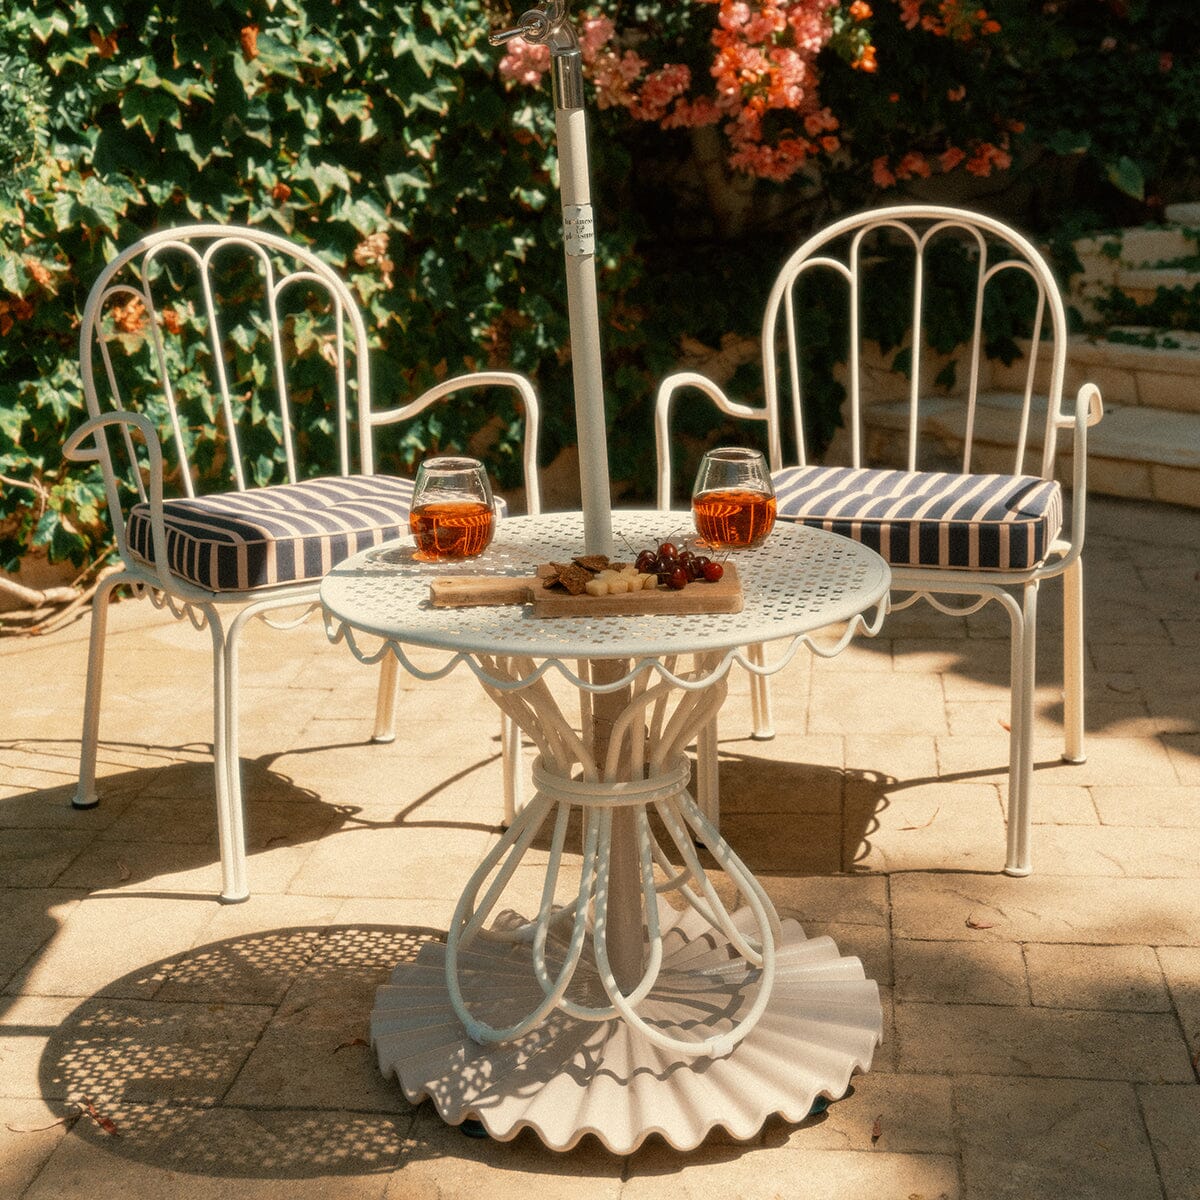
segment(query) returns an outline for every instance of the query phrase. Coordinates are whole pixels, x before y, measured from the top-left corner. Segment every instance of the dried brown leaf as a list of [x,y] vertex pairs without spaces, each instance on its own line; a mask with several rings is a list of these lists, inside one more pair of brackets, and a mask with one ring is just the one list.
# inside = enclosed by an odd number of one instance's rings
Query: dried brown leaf
[[333,1053],[337,1053],[344,1049],[354,1047],[365,1047],[369,1046],[369,1042],[365,1039],[361,1037],[357,1037],[341,1043],[335,1047]]
[[876,1145],[882,1134],[882,1114],[878,1114],[872,1126],[871,1137],[872,1146]]
[[978,920],[971,914],[966,920],[966,927],[980,930],[994,928],[994,922]]
[[998,722],[1001,728],[1007,732],[1011,732],[1011,725],[1009,721],[1005,719],[999,719]]
[[115,1122],[110,1118],[99,1112],[93,1103],[85,1098],[81,1098],[80,1103],[84,1111],[92,1121],[108,1135],[114,1137],[122,1136]]
[[933,822],[940,811],[940,805],[933,813],[927,821],[921,824],[904,826],[900,827],[900,831],[910,831],[917,830],[929,827]]
[[117,865],[120,882],[128,881],[132,875],[132,871],[125,863],[118,860]]

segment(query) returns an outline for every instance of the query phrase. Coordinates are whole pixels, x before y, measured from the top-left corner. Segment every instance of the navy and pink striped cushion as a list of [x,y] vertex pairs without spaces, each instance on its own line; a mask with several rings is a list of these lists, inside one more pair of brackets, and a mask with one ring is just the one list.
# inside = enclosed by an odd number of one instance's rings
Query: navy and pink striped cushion
[[893,566],[1005,571],[1033,569],[1043,560],[1062,526],[1062,493],[1059,483],[1032,476],[913,472],[896,470],[810,466],[784,469],[773,474],[779,517],[847,536],[872,548]]
[[[206,591],[218,592],[242,591],[322,578],[333,566],[353,554],[407,533],[413,481],[384,476],[325,477],[298,483],[196,498],[165,501],[164,506],[169,571]],[[154,563],[149,504],[137,504],[128,515],[127,540],[131,554],[147,564]]]

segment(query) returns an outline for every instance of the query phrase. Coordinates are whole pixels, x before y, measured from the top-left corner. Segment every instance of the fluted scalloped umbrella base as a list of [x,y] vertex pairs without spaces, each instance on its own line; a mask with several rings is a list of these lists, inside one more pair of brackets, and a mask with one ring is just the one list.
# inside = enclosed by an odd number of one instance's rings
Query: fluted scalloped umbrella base
[[[410,1102],[431,1098],[446,1123],[478,1119],[493,1139],[510,1140],[527,1126],[552,1150],[570,1150],[585,1134],[593,1134],[614,1154],[630,1153],[655,1132],[678,1150],[692,1150],[718,1125],[742,1141],[754,1136],[768,1117],[777,1113],[790,1123],[805,1119],[817,1098],[838,1099],[845,1094],[853,1071],[867,1071],[883,1031],[878,986],[866,978],[859,959],[842,955],[829,937],[807,938],[798,922],[785,918],[771,998],[761,1019],[733,1051],[719,1058],[683,1058],[659,1048],[622,1020],[585,1021],[557,1011],[540,1027],[511,1042],[481,1045],[468,1038],[450,1003],[444,975],[445,946],[427,943],[415,962],[402,963],[377,993],[370,1029],[382,1073],[396,1077]],[[703,1036],[732,1026],[753,1001],[759,976],[694,910],[679,913],[660,901],[665,953],[662,974],[638,1014],[674,1037]],[[497,1027],[534,1007],[542,993],[531,971],[528,946],[481,939],[458,963],[470,1012]],[[597,1007],[607,1003],[593,964],[584,962],[577,971],[568,998]],[[510,928],[521,919],[511,914],[496,925]],[[552,946],[548,958],[553,971],[560,946]]]

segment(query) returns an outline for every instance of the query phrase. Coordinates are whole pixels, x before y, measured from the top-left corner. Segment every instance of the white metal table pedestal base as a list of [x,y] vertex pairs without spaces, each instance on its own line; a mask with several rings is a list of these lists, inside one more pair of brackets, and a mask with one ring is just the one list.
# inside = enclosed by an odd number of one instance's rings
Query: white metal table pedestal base
[[[782,924],[762,887],[688,795],[684,746],[712,719],[726,692],[727,680],[701,655],[693,672],[651,684],[644,672],[631,681],[624,662],[593,662],[584,716],[587,738],[574,732],[549,689],[536,680],[530,659],[483,659],[487,692],[540,746],[532,777],[538,791],[466,884],[444,945],[432,942],[377,993],[371,1033],[384,1075],[395,1074],[410,1101],[430,1096],[447,1122],[476,1117],[492,1136],[505,1141],[529,1125],[549,1147],[565,1151],[590,1131],[615,1153],[629,1153],[654,1131],[680,1150],[693,1148],[718,1123],[739,1138],[750,1138],[773,1112],[801,1121],[817,1096],[841,1098],[854,1070],[867,1070],[883,1029],[878,990],[857,959],[841,956],[829,938],[807,939],[797,922]],[[541,903],[531,921],[507,912],[487,925],[518,867],[540,834],[547,849]],[[744,905],[729,911],[694,845],[700,838]],[[566,888],[562,867],[568,828],[581,834],[578,882]]]
[[[371,1022],[372,1038],[384,1076],[395,1075],[410,1102],[430,1097],[448,1124],[476,1117],[494,1139],[509,1140],[527,1126],[551,1149],[566,1151],[591,1132],[614,1154],[631,1153],[653,1132],[681,1151],[696,1147],[713,1128],[723,1125],[735,1139],[749,1139],[776,1112],[791,1123],[805,1119],[817,1097],[841,1098],[854,1071],[867,1071],[883,1028],[878,990],[856,958],[842,957],[829,937],[807,939],[796,921],[784,920],[776,960],[776,976],[766,1011],[754,1028],[727,1056],[686,1061],[656,1046],[619,1018],[596,1024],[556,1011],[541,1025],[512,1042],[481,1045],[467,1037],[447,995],[444,944],[429,942],[414,962],[397,966],[390,984],[379,989]],[[678,914],[660,901],[666,948],[659,981],[640,1009],[649,1020],[669,1027],[723,1019],[743,1005],[755,975],[693,909]],[[480,1009],[496,1021],[539,1000],[542,993],[530,969],[530,947],[488,941],[459,964],[477,978]],[[576,972],[577,990],[584,998],[601,999],[604,993],[589,956]],[[557,965],[567,947],[557,938],[549,957]],[[744,909],[734,915],[743,929],[750,924]]]

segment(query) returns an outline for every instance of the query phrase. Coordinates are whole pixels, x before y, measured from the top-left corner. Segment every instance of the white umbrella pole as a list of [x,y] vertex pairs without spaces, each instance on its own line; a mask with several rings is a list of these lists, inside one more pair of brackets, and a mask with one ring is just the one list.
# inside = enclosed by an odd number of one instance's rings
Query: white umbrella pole
[[595,269],[595,239],[590,187],[586,117],[584,105],[581,55],[575,30],[566,16],[566,0],[551,0],[542,7],[529,10],[520,17],[517,28],[490,35],[494,45],[519,36],[530,42],[546,44],[550,47],[558,149],[568,309],[574,387],[585,553],[613,555],[612,520],[598,302]]

